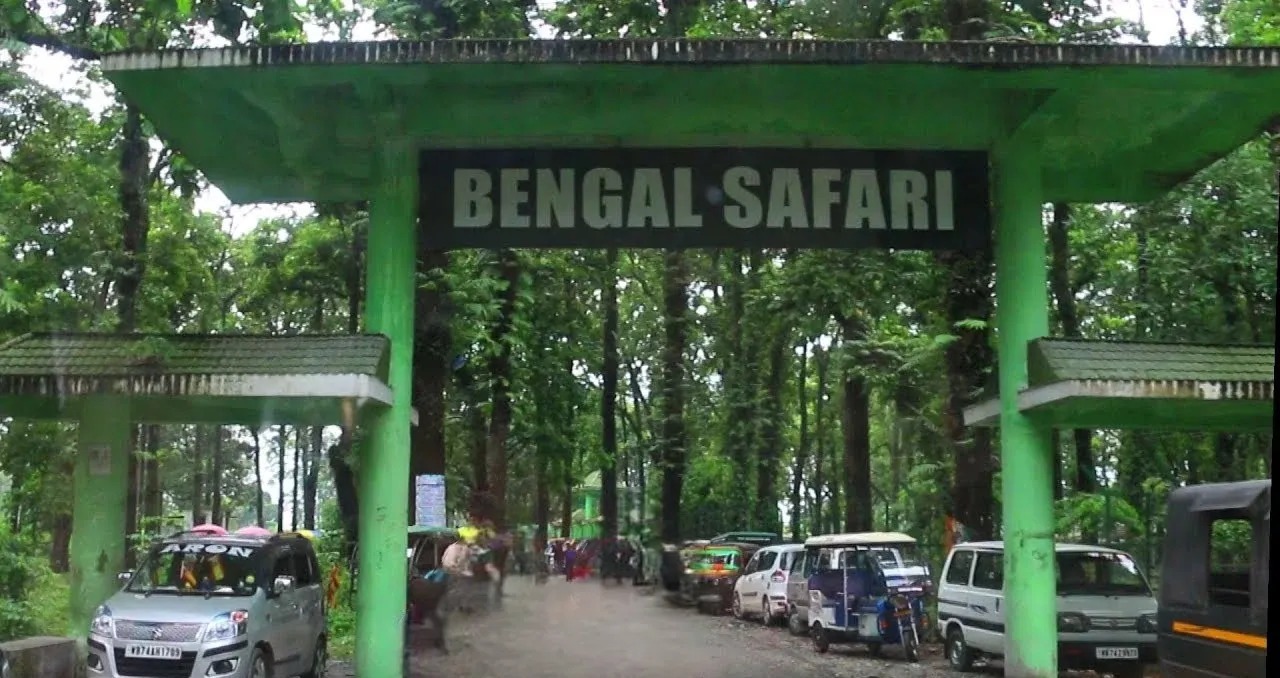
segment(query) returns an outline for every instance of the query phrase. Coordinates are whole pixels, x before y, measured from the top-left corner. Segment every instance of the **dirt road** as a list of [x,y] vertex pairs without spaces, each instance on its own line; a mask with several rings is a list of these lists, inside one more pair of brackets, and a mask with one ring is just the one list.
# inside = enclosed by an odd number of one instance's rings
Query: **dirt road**
[[[818,656],[807,639],[790,636],[784,628],[766,628],[758,623],[704,615],[672,605],[659,597],[630,586],[604,586],[597,580],[569,583],[555,578],[541,588],[525,577],[513,577],[508,583],[502,610],[474,616],[455,615],[448,631],[449,654],[443,655],[432,649],[416,649],[412,677],[485,678],[670,678],[692,676],[711,678],[955,678],[932,647],[926,647],[926,656],[919,665],[905,662],[896,648],[885,648],[883,658],[870,658],[860,646],[834,646],[830,654]],[[353,675],[348,667],[333,666],[329,675],[340,678]],[[413,645],[426,646],[425,638],[419,637]]]

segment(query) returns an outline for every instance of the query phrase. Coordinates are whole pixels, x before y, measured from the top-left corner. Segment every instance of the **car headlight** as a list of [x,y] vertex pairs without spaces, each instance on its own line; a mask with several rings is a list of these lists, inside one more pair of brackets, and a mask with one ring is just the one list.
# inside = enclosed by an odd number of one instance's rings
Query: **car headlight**
[[1157,633],[1158,629],[1157,618],[1155,614],[1143,614],[1136,619],[1136,628],[1139,633],[1148,634],[1152,634]]
[[111,609],[104,604],[99,606],[95,611],[90,627],[90,633],[107,637],[113,637],[113,619]]
[[1071,612],[1058,613],[1058,632],[1079,633],[1087,632],[1089,629],[1089,623],[1087,618],[1083,614]]
[[247,633],[248,610],[235,610],[215,617],[206,627],[203,637],[203,642],[210,642],[234,639]]

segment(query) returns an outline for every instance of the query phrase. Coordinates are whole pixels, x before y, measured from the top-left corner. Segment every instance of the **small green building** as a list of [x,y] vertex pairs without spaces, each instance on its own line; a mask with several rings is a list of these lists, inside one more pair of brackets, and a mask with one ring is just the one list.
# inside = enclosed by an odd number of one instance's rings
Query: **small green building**
[[[602,492],[601,475],[598,470],[586,476],[582,482],[574,488],[572,493],[573,509],[571,516],[570,539],[600,538],[603,534],[601,510],[601,496]],[[617,489],[619,533],[624,535],[637,532],[641,524],[641,494],[639,488],[619,485]],[[553,521],[549,531],[553,535],[561,534],[559,521]]]

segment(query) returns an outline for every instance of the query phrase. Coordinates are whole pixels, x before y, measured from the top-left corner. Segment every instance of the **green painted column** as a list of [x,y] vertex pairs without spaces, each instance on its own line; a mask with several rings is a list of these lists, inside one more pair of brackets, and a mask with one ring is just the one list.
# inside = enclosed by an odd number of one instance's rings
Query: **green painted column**
[[384,678],[402,676],[407,567],[406,557],[411,419],[411,390],[416,263],[417,167],[411,147],[394,146],[384,149],[378,160],[376,187],[370,201],[367,255],[365,330],[383,334],[390,338],[389,385],[395,397],[393,406],[368,416],[358,465],[359,545],[356,644],[356,675]]
[[123,569],[126,548],[125,531],[125,512],[128,492],[127,467],[131,436],[130,406],[127,399],[104,395],[85,398],[81,404],[76,455],[73,473],[73,509],[70,548],[70,596],[69,635],[84,639],[96,608],[118,589],[117,574]]
[[994,156],[994,186],[998,364],[999,378],[1004,558],[1005,676],[1016,678],[1051,678],[1057,675],[1056,584],[1050,430],[1017,412],[1017,393],[1027,386],[1027,343],[1048,333],[1048,302],[1041,170],[1036,153],[1024,147],[1008,149]]

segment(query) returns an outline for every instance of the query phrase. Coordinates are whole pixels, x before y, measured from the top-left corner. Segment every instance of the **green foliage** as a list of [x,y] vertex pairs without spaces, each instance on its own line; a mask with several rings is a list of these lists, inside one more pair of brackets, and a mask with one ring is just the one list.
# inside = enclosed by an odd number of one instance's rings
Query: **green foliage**
[[37,582],[38,573],[22,547],[19,539],[6,531],[0,531],[0,642],[28,635],[36,630],[35,621],[32,616],[34,608],[28,598]]

